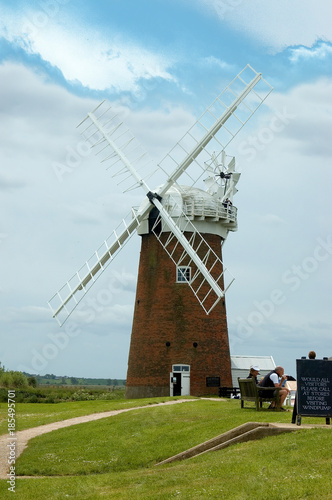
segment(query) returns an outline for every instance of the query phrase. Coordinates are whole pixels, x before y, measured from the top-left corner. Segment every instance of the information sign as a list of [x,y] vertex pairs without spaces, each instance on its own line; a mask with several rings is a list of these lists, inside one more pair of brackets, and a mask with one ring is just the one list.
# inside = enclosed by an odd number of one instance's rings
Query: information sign
[[301,424],[301,416],[326,417],[328,420],[332,415],[332,361],[326,360],[320,360],[303,359],[296,360],[297,376],[297,404],[298,424]]

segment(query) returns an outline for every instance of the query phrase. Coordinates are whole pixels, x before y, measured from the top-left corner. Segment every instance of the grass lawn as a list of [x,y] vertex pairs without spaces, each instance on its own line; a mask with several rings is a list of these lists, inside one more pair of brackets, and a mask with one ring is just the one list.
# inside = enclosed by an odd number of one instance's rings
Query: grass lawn
[[[292,413],[258,412],[253,408],[241,410],[239,400],[199,400],[171,406],[149,407],[96,421],[57,430],[31,440],[28,447],[16,462],[16,474],[36,477],[16,478],[16,497],[21,500],[56,499],[78,498],[83,500],[99,498],[122,499],[200,499],[204,498],[261,500],[272,499],[332,499],[332,434],[330,429],[298,430],[292,433],[265,438],[259,441],[244,443],[184,461],[155,467],[157,462],[248,421],[290,422]],[[48,414],[55,410],[59,420],[70,416],[92,413],[90,403],[97,403],[88,401],[77,403],[64,403],[68,405],[80,405],[75,408],[57,409],[61,405],[21,405],[26,406],[48,406]],[[27,428],[39,424],[41,420],[50,421],[46,411],[40,408],[39,417],[26,417]],[[121,408],[121,402],[97,401],[101,405],[92,411],[100,411]],[[0,494],[2,498],[10,498],[7,482],[3,479],[0,483]],[[122,401],[127,407],[142,405],[142,400]],[[324,419],[302,419],[303,423],[325,423]],[[159,400],[144,400],[151,403]],[[163,401],[170,398],[159,398]]]

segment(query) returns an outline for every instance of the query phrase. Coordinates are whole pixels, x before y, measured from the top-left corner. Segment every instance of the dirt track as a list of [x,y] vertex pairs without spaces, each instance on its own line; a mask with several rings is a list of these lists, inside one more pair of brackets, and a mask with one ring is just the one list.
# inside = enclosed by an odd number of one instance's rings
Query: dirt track
[[103,412],[77,417],[40,426],[16,432],[14,436],[9,436],[8,434],[0,436],[0,479],[8,479],[7,473],[9,469],[8,460],[10,450],[9,443],[15,443],[15,461],[27,446],[29,440],[37,436],[62,428],[103,418],[107,418],[122,413],[139,409],[168,405],[187,402],[198,401],[195,399],[182,399],[184,400],[167,401],[169,402],[152,404],[143,406]]

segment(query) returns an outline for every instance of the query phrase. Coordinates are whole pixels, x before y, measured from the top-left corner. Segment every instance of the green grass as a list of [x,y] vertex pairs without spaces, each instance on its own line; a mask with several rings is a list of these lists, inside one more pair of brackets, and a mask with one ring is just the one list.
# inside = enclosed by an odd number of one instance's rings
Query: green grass
[[[59,430],[33,439],[16,464],[18,474],[35,475],[35,478],[17,478],[16,483],[16,497],[25,500],[78,498],[83,500],[100,498],[121,499],[200,499],[204,498],[237,500],[296,499],[332,499],[331,460],[332,436],[330,429],[298,430],[292,433],[265,438],[261,441],[244,443],[184,461],[157,467],[156,462],[248,421],[290,422],[292,413],[258,412],[253,408],[241,410],[239,401],[234,400],[220,401],[199,400],[176,405],[135,410],[112,417]],[[0,481],[0,496],[10,499],[6,481]],[[303,423],[325,423],[324,419],[303,419]],[[128,406],[142,404],[142,400],[126,401]],[[75,409],[82,412],[84,404]],[[88,409],[90,401],[84,403]]]
[[[247,411],[241,410],[238,403],[231,401],[212,401],[201,400],[171,406],[140,409],[101,420],[73,426],[35,438],[19,462],[18,473],[22,475],[64,475],[100,473],[133,469],[150,466],[155,463],[234,427],[234,417],[239,425],[247,421]],[[252,415],[257,421],[276,420],[276,416],[271,412],[266,411]],[[290,414],[280,414],[279,421],[290,421]]]

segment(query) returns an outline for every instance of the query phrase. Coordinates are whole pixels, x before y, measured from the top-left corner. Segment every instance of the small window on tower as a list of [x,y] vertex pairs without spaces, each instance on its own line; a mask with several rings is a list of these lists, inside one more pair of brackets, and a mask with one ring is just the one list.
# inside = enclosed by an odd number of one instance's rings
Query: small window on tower
[[191,268],[187,266],[178,266],[177,269],[177,280],[176,280],[178,283],[189,282],[191,278]]

